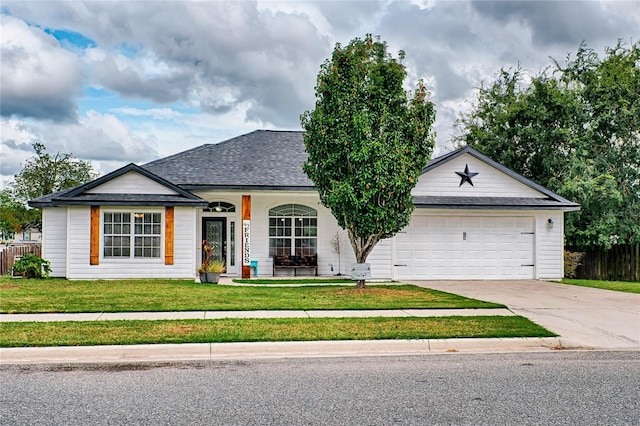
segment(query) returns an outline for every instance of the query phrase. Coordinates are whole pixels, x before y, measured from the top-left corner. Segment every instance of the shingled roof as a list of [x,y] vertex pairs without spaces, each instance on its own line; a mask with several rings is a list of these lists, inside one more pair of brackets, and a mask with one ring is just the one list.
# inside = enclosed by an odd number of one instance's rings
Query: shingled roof
[[307,159],[301,131],[283,131],[258,130],[215,144],[208,144],[145,164],[141,167],[186,190],[203,189],[256,189],[313,190],[313,184],[302,170],[302,165]]
[[[70,204],[133,205],[181,205],[204,206],[207,202],[191,192],[193,190],[315,190],[313,184],[301,168],[307,157],[301,131],[283,131],[258,130],[215,144],[207,144],[139,166],[131,164],[83,185],[44,196],[29,202],[32,207],[43,207]],[[521,209],[547,209],[578,210],[579,205],[569,201],[496,162],[470,147],[464,147],[430,161],[424,169],[425,173],[462,155],[469,154],[546,196],[545,198],[463,197],[444,196],[436,197],[419,196],[414,198],[415,205],[420,208]],[[135,171],[173,190],[176,195],[146,194],[105,194],[86,191],[131,171]]]

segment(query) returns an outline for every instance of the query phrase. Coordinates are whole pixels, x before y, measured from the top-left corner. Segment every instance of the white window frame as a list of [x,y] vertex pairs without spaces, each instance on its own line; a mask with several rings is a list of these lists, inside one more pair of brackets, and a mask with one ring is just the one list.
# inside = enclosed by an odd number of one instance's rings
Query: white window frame
[[[115,261],[158,262],[162,261],[164,254],[164,235],[165,219],[163,210],[155,209],[115,209],[101,210],[100,226],[101,249],[101,258],[109,262]],[[129,234],[109,234],[105,233],[106,227],[105,216],[108,214],[124,214],[129,216]],[[109,236],[125,236],[129,235],[129,252],[128,256],[114,256],[105,254],[106,247],[106,238]],[[158,256],[144,256],[144,246],[142,247],[143,251],[143,256],[136,256],[136,238],[158,238]],[[136,224],[136,215],[156,214],[160,216],[160,221],[156,224],[152,223],[148,224],[140,223]],[[153,226],[159,226],[159,233],[144,234],[144,225],[151,226],[153,231]],[[136,225],[143,227],[143,234],[136,233]],[[155,248],[152,245],[151,249]]]
[[[267,226],[269,238],[268,245],[269,257],[276,255],[299,255],[303,256],[314,255],[318,254],[318,213],[317,209],[300,204],[288,203],[290,204],[282,204],[269,209]],[[285,231],[282,235],[271,235],[274,228],[272,224],[273,220],[278,220],[287,223],[286,228],[290,231],[288,236]],[[288,248],[289,253],[276,253],[277,247],[272,247],[272,240],[289,240],[289,246],[280,248],[284,249]],[[314,240],[314,247],[305,249],[301,247],[302,253],[297,253],[296,242],[301,242],[304,240]],[[314,220],[316,225],[312,227],[315,231],[315,235],[304,235],[304,230],[312,225],[303,226],[304,220]],[[296,235],[296,227],[301,230],[300,235]],[[277,227],[277,224],[275,229],[284,229],[284,227]],[[304,250],[312,250],[312,252],[304,252]]]

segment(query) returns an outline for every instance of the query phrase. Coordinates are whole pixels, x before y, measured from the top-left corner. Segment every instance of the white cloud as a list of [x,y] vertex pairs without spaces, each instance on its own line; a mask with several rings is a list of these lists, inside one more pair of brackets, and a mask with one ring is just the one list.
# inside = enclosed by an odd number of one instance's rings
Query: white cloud
[[[90,110],[85,117],[80,117],[78,123],[54,123],[31,120],[1,119],[2,126],[0,158],[2,162],[1,173],[3,185],[21,170],[25,160],[34,155],[30,144],[37,142],[43,143],[50,153],[62,152],[71,154],[76,158],[95,161],[94,165],[98,164],[123,165],[130,162],[146,162],[159,157],[157,139],[154,134],[134,133],[128,125],[111,114],[103,114]],[[103,173],[111,170],[99,169]]]
[[76,55],[60,47],[56,39],[45,33],[42,29],[28,25],[22,20],[3,14],[0,17],[2,24],[1,53],[0,104],[3,117],[18,116],[58,120],[66,120],[74,118],[76,103],[75,98],[79,93],[83,79],[81,65]]
[[[600,53],[604,45],[615,45],[617,38],[637,40],[640,23],[640,10],[636,2],[614,1],[587,2],[449,1],[425,0],[397,1],[324,1],[298,2],[261,0],[240,2],[128,1],[110,2],[54,1],[44,2],[4,1],[2,21],[2,115],[16,121],[2,121],[2,172],[14,170],[26,151],[17,148],[35,140],[44,143],[51,151],[60,150],[94,160],[106,169],[128,161],[139,162],[231,137],[258,128],[299,129],[299,114],[313,107],[316,77],[322,62],[329,56],[336,42],[346,43],[369,32],[388,42],[390,53],[405,50],[409,76],[406,87],[411,90],[419,77],[424,79],[436,102],[438,142],[444,145],[450,140],[458,114],[474,100],[477,86],[493,81],[499,68],[521,65],[535,74],[550,63],[549,56],[562,60],[568,52],[574,52],[582,40]],[[80,33],[97,44],[82,51],[68,52],[40,28],[63,29]],[[87,86],[98,88],[101,95],[81,97],[79,90]]]

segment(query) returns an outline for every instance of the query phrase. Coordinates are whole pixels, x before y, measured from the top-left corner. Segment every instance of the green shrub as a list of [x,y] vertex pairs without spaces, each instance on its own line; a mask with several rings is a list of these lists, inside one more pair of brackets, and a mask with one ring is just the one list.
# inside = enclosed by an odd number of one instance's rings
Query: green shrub
[[21,275],[27,278],[44,278],[48,277],[51,270],[49,261],[29,253],[22,255],[20,260],[14,263],[12,267],[12,272],[15,274]]
[[586,253],[578,252],[571,252],[567,250],[564,250],[564,274],[566,278],[576,278],[576,273],[577,267],[580,265],[582,260]]

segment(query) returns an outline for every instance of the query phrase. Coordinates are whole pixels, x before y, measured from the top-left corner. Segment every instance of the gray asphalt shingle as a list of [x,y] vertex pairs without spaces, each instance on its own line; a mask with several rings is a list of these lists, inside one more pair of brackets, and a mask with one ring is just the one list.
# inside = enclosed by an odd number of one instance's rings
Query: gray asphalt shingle
[[[207,202],[189,192],[196,189],[314,190],[313,184],[305,174],[302,167],[307,158],[304,145],[302,131],[285,131],[258,130],[215,144],[207,144],[139,166],[131,164],[87,184],[30,201],[31,206],[38,207],[60,204],[112,204],[141,205],[203,205]],[[427,172],[467,153],[492,166],[528,186],[544,194],[545,198],[493,197],[459,197],[455,196],[427,197],[414,197],[414,203],[419,208],[520,209],[549,209],[578,210],[579,206],[536,184],[469,147],[464,147],[430,161],[422,172]],[[180,194],[173,196],[150,194],[91,194],[84,191],[131,170],[135,170],[173,189]]]
[[145,164],[143,168],[185,189],[202,189],[243,188],[270,189],[287,188],[312,189],[313,185],[301,168],[307,157],[301,131],[283,131],[257,130],[216,144],[208,144]]

